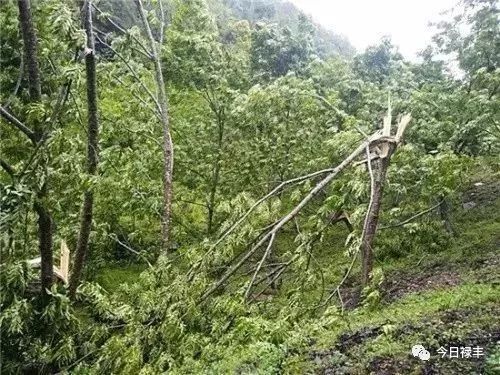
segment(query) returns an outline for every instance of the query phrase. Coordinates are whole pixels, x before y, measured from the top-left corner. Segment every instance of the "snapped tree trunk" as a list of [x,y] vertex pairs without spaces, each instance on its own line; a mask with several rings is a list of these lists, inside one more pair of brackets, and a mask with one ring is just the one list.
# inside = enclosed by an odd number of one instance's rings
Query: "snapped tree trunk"
[[[370,275],[373,269],[374,258],[373,247],[376,234],[382,200],[383,192],[387,171],[390,163],[390,159],[395,149],[395,145],[387,143],[386,157],[380,158],[373,162],[373,184],[371,192],[371,196],[369,210],[366,217],[364,230],[361,242],[362,274],[362,283],[365,287],[370,279]],[[369,159],[366,163],[370,163]]]
[[[34,205],[34,209],[38,216],[38,224],[39,250],[41,258],[41,280],[42,294],[46,289],[50,289],[53,282],[53,255],[52,251],[53,239],[53,230],[52,219],[49,211],[46,206],[46,202],[48,194],[48,185],[47,166],[45,161],[42,167],[45,174],[45,182],[38,192]],[[41,86],[40,73],[37,52],[37,37],[32,19],[30,1],[28,0],[18,0],[19,17],[23,41],[24,55],[27,65],[30,101],[34,103],[41,101]],[[36,143],[42,141],[44,130],[40,121],[34,121],[33,128],[34,135],[32,140]]]
[[[95,44],[92,26],[92,5],[90,0],[84,1],[83,12],[83,22],[87,39],[85,55],[87,94],[88,132],[87,157],[87,172],[90,179],[97,174],[99,151],[99,146],[98,142],[99,134],[98,104],[97,93],[96,65],[95,52]],[[69,286],[69,294],[71,298],[74,298],[81,276],[85,264],[85,260],[88,252],[89,240],[91,230],[93,214],[94,193],[90,187],[84,194],[81,216],[80,229],[72,271]]]
[[[164,161],[163,178],[163,202],[162,225],[162,236],[164,251],[168,253],[170,238],[170,224],[172,213],[173,179],[173,160],[174,155],[173,144],[170,129],[167,98],[161,62],[161,57],[158,50],[156,41],[154,37],[141,0],[135,0],[136,5],[142,22],[145,29],[148,42],[150,47],[151,57],[154,63],[157,97],[158,104],[160,108],[160,118],[162,126],[163,136],[163,157]],[[160,30],[160,34],[162,34],[164,25],[162,20]]]

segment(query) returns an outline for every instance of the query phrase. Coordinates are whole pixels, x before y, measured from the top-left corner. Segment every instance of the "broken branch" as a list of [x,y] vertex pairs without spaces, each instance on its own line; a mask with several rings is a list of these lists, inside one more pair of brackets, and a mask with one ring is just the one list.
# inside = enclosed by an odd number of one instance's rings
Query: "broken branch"
[[376,134],[359,146],[343,161],[336,167],[308,193],[308,195],[285,216],[265,235],[260,239],[254,247],[249,251],[232,267],[225,273],[223,277],[205,292],[201,297],[201,301],[203,301],[223,284],[268,240],[278,232],[282,227],[296,216],[309,202],[343,170],[347,167],[365,150],[365,148],[377,143],[382,138],[378,132]]
[[7,111],[4,107],[0,106],[0,115],[9,123],[14,126],[23,133],[35,144],[37,143],[37,138],[35,134],[32,130],[19,120],[13,115]]
[[441,200],[440,202],[425,210],[418,213],[403,221],[398,223],[380,227],[378,229],[380,230],[398,227],[403,226],[420,217],[434,210],[443,204],[444,200]]
[[251,281],[246,291],[245,295],[245,299],[247,299],[258,274],[261,269],[271,250],[275,237],[275,233],[273,233],[270,239],[267,247],[255,271]]

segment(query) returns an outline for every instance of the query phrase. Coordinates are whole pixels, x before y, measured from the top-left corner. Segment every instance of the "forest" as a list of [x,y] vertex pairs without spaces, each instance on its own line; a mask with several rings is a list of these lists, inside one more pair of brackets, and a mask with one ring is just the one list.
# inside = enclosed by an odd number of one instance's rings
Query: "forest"
[[277,0],[0,0],[0,374],[500,374],[500,26],[497,0],[461,0],[459,7],[432,26],[435,35],[416,61],[406,60],[389,37],[359,52],[346,37],[324,28],[289,2]]

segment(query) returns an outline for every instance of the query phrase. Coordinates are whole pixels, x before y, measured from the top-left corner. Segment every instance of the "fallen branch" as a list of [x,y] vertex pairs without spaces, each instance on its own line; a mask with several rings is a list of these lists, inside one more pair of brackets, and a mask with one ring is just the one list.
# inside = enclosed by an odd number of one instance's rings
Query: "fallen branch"
[[273,233],[270,239],[267,247],[255,271],[246,291],[245,295],[245,299],[247,299],[258,274],[262,267],[265,261],[269,255],[275,238],[275,233]]
[[265,201],[281,192],[286,187],[290,185],[292,186],[304,181],[324,174],[333,172],[335,168],[326,169],[311,173],[310,174],[294,178],[283,182],[266,195],[253,204],[246,212],[243,216],[242,216],[226,231],[222,235],[215,243],[212,247],[213,249],[217,246],[222,242],[258,207]]
[[[266,195],[253,204],[231,227],[226,230],[212,246],[208,249],[204,255],[202,260],[192,267],[188,274],[188,275],[192,275],[202,264],[209,254],[211,254],[216,248],[219,245],[236,229],[240,226],[242,222],[264,202],[268,199],[274,196],[283,191],[286,187],[290,187],[295,185],[306,180],[311,179],[318,176],[333,172],[335,168],[329,168],[318,171],[302,176],[291,179],[280,183],[279,185]],[[273,226],[275,223],[270,225]]]
[[425,210],[418,213],[403,221],[398,223],[380,227],[378,229],[380,230],[398,227],[403,226],[420,217],[430,212],[431,212],[443,204],[444,200],[441,200],[440,202],[433,206]]
[[23,133],[35,144],[36,144],[38,140],[36,135],[34,131],[32,131],[32,130],[13,115],[7,111],[4,107],[0,106],[0,114],[7,122],[15,127]]
[[[266,242],[277,233],[280,229],[297,215],[316,195],[320,191],[332,181],[336,176],[353,162],[365,149],[371,145],[375,145],[382,141],[387,142],[393,141],[393,139],[389,139],[380,135],[380,133],[376,133],[371,137],[359,146],[341,163],[336,167],[308,193],[309,194],[285,216],[265,235],[233,266],[224,274],[224,276],[211,287],[201,296],[201,301],[203,301],[216,290],[221,286]],[[244,218],[249,215],[244,215]],[[259,202],[263,201],[262,198]],[[242,221],[242,218],[238,223]]]
[[[344,169],[348,167],[366,149],[371,182],[371,191],[369,208],[365,220],[359,250],[362,249],[363,269],[363,276],[371,270],[371,265],[368,261],[372,259],[371,244],[375,235],[383,183],[390,157],[402,139],[405,130],[411,118],[410,114],[403,116],[399,123],[396,136],[390,136],[391,118],[391,110],[389,104],[389,110],[384,122],[383,132],[378,131],[362,143],[345,159],[336,167],[331,170],[328,175],[315,185],[309,192],[288,214],[283,217],[264,235],[250,248],[247,252],[243,254],[237,262],[225,272],[223,276],[205,291],[201,296],[199,303],[203,301],[220,287],[254,254],[268,241],[268,246],[261,260],[245,294],[247,298],[251,288],[255,281],[256,276],[268,254],[275,236],[289,221],[294,219],[299,212]],[[282,189],[288,184],[299,182],[311,176],[321,174],[317,172],[313,174],[286,181],[258,201],[234,224],[223,234],[207,253],[210,252],[241,224],[256,207]],[[380,168],[379,175],[375,178],[372,169],[372,160],[370,150],[380,145],[379,161],[384,168]],[[342,285],[354,265],[355,257],[353,257],[352,264],[337,289]],[[190,273],[203,262],[204,257],[197,265],[191,268]],[[367,277],[363,277],[363,283],[366,283]]]
[[126,249],[140,257],[147,263],[150,269],[154,269],[153,268],[152,264],[148,261],[146,257],[138,251],[135,250],[126,244],[121,241],[114,235],[107,236],[122,246]]
[[287,262],[281,266],[276,268],[275,270],[265,277],[261,278],[262,279],[256,282],[255,281],[255,285],[259,285],[262,282],[267,278],[272,277],[268,282],[266,286],[258,293],[254,295],[252,295],[250,300],[255,300],[259,298],[268,288],[271,285],[277,280],[279,279],[289,265],[298,258],[299,254],[297,254],[293,257]]

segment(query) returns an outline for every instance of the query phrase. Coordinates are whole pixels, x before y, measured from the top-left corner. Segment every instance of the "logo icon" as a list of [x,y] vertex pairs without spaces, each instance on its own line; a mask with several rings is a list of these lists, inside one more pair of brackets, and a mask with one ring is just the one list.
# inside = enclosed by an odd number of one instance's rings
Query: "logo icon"
[[418,357],[420,359],[424,361],[426,361],[430,359],[430,354],[423,346],[418,344],[419,345],[414,345],[412,348],[412,354],[414,357]]

